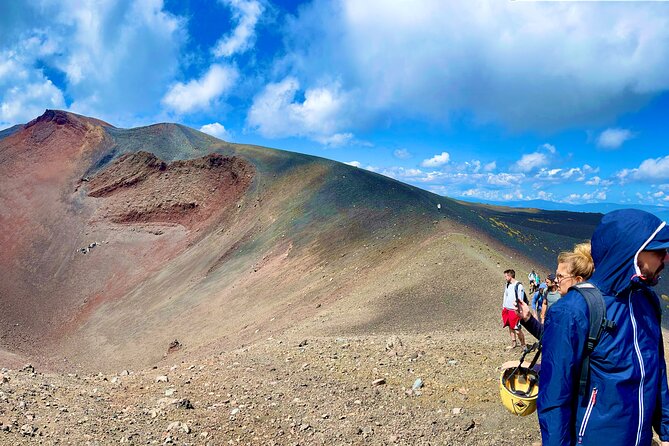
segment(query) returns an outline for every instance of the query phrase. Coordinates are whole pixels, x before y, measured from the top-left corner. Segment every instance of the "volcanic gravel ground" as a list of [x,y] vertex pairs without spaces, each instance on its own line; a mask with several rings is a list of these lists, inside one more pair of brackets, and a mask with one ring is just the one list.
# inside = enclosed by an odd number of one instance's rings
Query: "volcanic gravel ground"
[[[0,444],[70,444],[74,445],[139,444],[215,445],[224,444],[374,444],[439,444],[492,445],[537,444],[540,438],[535,414],[522,418],[510,414],[501,405],[498,393],[499,364],[519,356],[519,350],[505,351],[503,331],[497,339],[480,339],[471,333],[303,339],[297,338],[268,339],[255,345],[194,362],[169,362],[178,355],[169,356],[156,368],[139,371],[129,370],[107,375],[43,374],[29,366],[19,370],[4,370],[0,389]],[[423,387],[414,386],[419,378]]]

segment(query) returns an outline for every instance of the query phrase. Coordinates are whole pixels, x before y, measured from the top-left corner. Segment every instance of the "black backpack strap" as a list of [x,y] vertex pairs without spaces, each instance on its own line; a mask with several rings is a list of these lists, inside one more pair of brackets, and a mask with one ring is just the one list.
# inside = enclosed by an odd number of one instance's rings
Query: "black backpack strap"
[[589,376],[589,356],[594,350],[600,339],[602,333],[605,329],[610,330],[615,328],[615,322],[606,319],[606,307],[601,293],[596,286],[588,282],[582,282],[570,288],[580,293],[586,301],[589,312],[589,331],[584,350],[579,383],[579,395],[583,396],[586,392]]
[[[514,288],[515,294],[516,299],[520,299],[519,294],[519,287],[521,283],[522,282],[517,281]],[[522,300],[527,304],[529,304],[527,297],[525,293],[523,293]]]

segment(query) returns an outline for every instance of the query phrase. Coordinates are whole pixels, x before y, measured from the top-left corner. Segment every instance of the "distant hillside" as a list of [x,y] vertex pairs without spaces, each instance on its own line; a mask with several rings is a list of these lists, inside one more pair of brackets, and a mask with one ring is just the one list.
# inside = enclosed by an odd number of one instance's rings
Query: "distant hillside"
[[532,267],[546,273],[554,269],[556,253],[588,238],[602,215],[517,209],[465,203],[439,196],[362,169],[320,158],[256,146],[228,143],[181,125],[163,124],[121,130],[101,121],[51,109],[28,124],[0,133],[0,266],[3,276],[0,285],[0,347],[55,368],[109,368],[152,364],[174,351],[170,347],[177,338],[182,352],[235,348],[291,330],[312,334],[391,333],[457,329],[472,308],[485,309],[485,327],[497,331],[503,269],[515,268],[522,279]]
[[629,205],[613,203],[596,203],[578,204],[560,203],[544,200],[511,201],[507,202],[493,202],[486,200],[482,200],[474,202],[499,206],[518,208],[530,208],[548,210],[559,210],[575,212],[596,213],[604,214],[615,210],[631,208],[641,209],[654,214],[665,221],[669,221],[669,207],[656,206],[652,205]]

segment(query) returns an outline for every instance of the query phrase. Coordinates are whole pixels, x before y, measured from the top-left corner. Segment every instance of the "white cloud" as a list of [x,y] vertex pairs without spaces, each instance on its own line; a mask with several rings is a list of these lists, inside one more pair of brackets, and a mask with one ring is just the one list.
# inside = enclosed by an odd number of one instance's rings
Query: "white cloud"
[[[35,82],[25,84],[13,87],[8,90],[1,96],[0,103],[0,129],[5,128],[20,122],[26,122],[42,114],[46,108],[65,108],[65,101],[62,92],[47,79],[40,79],[36,76]],[[0,87],[3,85],[0,81]]]
[[314,136],[314,140],[326,146],[335,147],[339,147],[344,145],[353,141],[354,137],[352,133],[336,133],[336,134],[325,136]]
[[604,131],[598,136],[597,141],[597,146],[601,148],[610,149],[617,149],[623,145],[625,141],[630,140],[634,136],[632,132],[627,129],[613,128],[609,128]]
[[602,179],[598,176],[593,176],[591,179],[585,182],[586,185],[595,186],[599,186],[602,181]]
[[635,175],[637,179],[646,181],[669,180],[669,156],[662,157],[664,158],[648,159],[643,161],[640,165]]
[[556,147],[553,145],[548,143],[544,143],[541,147],[548,151],[549,153],[554,154],[556,153]]
[[636,110],[650,98],[669,89],[669,51],[669,15],[664,4],[657,2],[624,2],[608,5],[583,2],[525,2],[491,1],[448,2],[425,0],[418,9],[412,2],[389,2],[381,0],[331,2],[316,0],[302,9],[289,25],[288,56],[280,62],[280,67],[310,84],[330,75],[341,77],[343,90],[358,94],[359,107],[353,111],[364,119],[355,119],[353,123],[384,122],[396,118],[421,116],[439,122],[447,120],[451,112],[471,111],[478,121],[503,123],[514,129],[561,129],[584,124],[601,124],[625,112]]
[[[0,102],[6,105],[7,115],[0,120],[12,124],[32,119],[46,108],[67,108],[76,112],[95,116],[118,125],[132,121],[132,116],[158,113],[158,104],[167,86],[177,71],[181,48],[185,41],[185,22],[163,10],[161,1],[130,2],[123,0],[111,0],[103,2],[16,2],[10,9],[4,8],[0,18],[0,56]],[[10,112],[20,103],[21,113]]]
[[457,171],[458,170],[464,172],[479,173],[481,169],[481,162],[478,160],[470,160],[456,166],[455,166]]
[[492,161],[492,162],[485,164],[483,168],[484,171],[489,172],[495,170],[497,166],[496,163],[496,161]]
[[544,166],[548,165],[549,161],[547,156],[543,153],[537,152],[533,152],[535,153],[525,154],[512,166],[512,170],[527,173],[537,169]]
[[525,178],[524,174],[499,173],[497,174],[490,174],[487,179],[487,182],[492,185],[499,186],[508,186],[520,184]]
[[[582,167],[560,168],[548,169],[542,168],[534,174],[533,179],[540,181],[535,183],[533,187],[540,188],[544,186],[546,182],[553,184],[567,183],[584,182],[588,176],[598,172],[600,168],[595,168],[585,163]],[[592,185],[607,184],[601,178],[595,176],[585,184]]]
[[257,1],[251,0],[225,0],[221,1],[233,9],[233,17],[238,23],[232,34],[219,40],[214,47],[213,52],[216,57],[229,57],[237,53],[241,53],[246,51],[253,45],[255,38],[255,27],[259,18],[264,10],[263,6]]
[[438,154],[429,159],[424,160],[421,164],[424,167],[437,167],[442,166],[448,163],[450,159],[450,154],[447,152],[443,152],[440,154]]
[[467,198],[476,198],[489,201],[498,201],[502,202],[516,200],[546,199],[547,200],[552,199],[552,194],[539,192],[537,195],[526,195],[521,190],[517,189],[511,191],[495,190],[491,190],[479,188],[472,188],[462,191],[459,196]]
[[393,154],[396,158],[403,159],[407,159],[412,157],[412,154],[406,149],[396,149],[393,153]]
[[209,124],[203,125],[199,130],[204,133],[206,133],[217,138],[225,140],[229,140],[231,136],[227,129],[221,124],[217,122]]
[[180,82],[172,86],[166,94],[162,101],[164,105],[177,112],[182,114],[200,110],[206,110],[235,84],[238,77],[238,72],[233,68],[217,64],[213,64],[201,79],[194,79],[185,84]]
[[345,164],[359,168],[363,167],[362,166],[362,164],[360,162],[356,161],[349,161],[351,162],[347,162],[343,163]]
[[643,182],[656,182],[669,180],[669,154],[668,156],[652,159],[646,159],[640,164],[638,168],[628,169],[624,169],[618,172],[616,176],[622,184],[634,181]]
[[580,181],[585,181],[585,176],[583,172],[580,168],[570,168],[565,171],[562,176],[565,180]]
[[599,202],[603,201],[607,199],[607,195],[605,191],[594,191],[596,192],[579,194],[575,193],[570,194],[563,199],[563,201],[569,203],[573,204],[586,203]]
[[341,93],[337,83],[328,84],[318,88],[307,89],[304,93],[304,101],[300,102],[295,98],[300,89],[299,81],[292,77],[288,77],[280,82],[268,84],[255,98],[247,116],[247,124],[258,131],[263,136],[272,138],[294,136],[305,136],[323,143],[330,141],[342,141],[349,140],[354,136],[350,133],[339,131],[347,126],[347,119],[342,111],[346,109],[348,98]]
[[498,190],[491,190],[475,188],[471,188],[464,191],[460,194],[463,197],[476,198],[493,201],[499,201],[501,198],[501,192]]

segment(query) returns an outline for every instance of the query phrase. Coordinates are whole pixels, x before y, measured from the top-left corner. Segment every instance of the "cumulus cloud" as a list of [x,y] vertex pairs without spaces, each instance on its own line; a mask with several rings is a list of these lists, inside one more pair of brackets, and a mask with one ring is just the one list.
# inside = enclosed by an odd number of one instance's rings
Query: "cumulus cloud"
[[168,108],[181,114],[210,108],[212,104],[231,88],[235,83],[238,77],[238,72],[233,68],[218,64],[213,64],[202,78],[192,80],[185,84],[180,82],[173,85],[165,95],[162,101]]
[[591,193],[585,193],[581,194],[573,193],[566,196],[563,200],[564,201],[571,204],[587,203],[600,202],[606,200],[607,196],[606,191],[596,191]]
[[456,170],[463,172],[478,173],[481,171],[481,164],[480,160],[470,160],[472,161],[467,161],[463,163],[459,164],[455,166]]
[[534,178],[542,181],[563,182],[569,181],[570,182],[582,182],[586,181],[587,176],[598,172],[600,168],[593,167],[585,163],[582,167],[562,168],[549,169],[543,168],[534,174]]
[[364,117],[353,122],[386,121],[393,118],[422,116],[435,121],[446,121],[452,112],[469,111],[481,122],[501,122],[513,129],[561,129],[584,124],[600,124],[627,111],[635,110],[650,98],[669,89],[669,51],[669,19],[665,5],[658,2],[623,2],[602,6],[594,2],[524,2],[490,1],[449,2],[425,0],[418,9],[412,2],[389,2],[382,0],[329,2],[318,0],[302,8],[288,27],[288,56],[280,63],[309,85],[334,71],[342,80],[342,89],[359,94],[359,106],[354,112]]
[[503,193],[498,190],[492,190],[476,188],[471,188],[463,191],[460,196],[467,198],[475,198],[492,201],[500,201]]
[[229,57],[237,53],[241,53],[247,51],[253,44],[255,40],[255,27],[260,17],[264,10],[263,6],[257,1],[251,0],[224,0],[221,2],[233,9],[232,17],[238,23],[231,35],[221,38],[216,44],[212,52],[217,57]]
[[541,147],[549,152],[549,153],[554,154],[555,154],[557,150],[555,146],[551,144],[547,143],[544,143]]
[[450,159],[450,154],[447,152],[443,152],[440,154],[438,154],[429,159],[424,160],[421,164],[424,167],[437,167],[442,166],[448,163]]
[[[0,101],[0,129],[5,128],[17,123],[28,121],[43,113],[46,108],[65,108],[65,102],[63,94],[58,88],[54,86],[50,80],[36,76],[33,82],[17,86],[11,88],[2,95]],[[0,82],[0,87],[2,87],[2,82]]]
[[334,133],[336,134],[325,136],[320,136],[316,135],[313,139],[322,144],[326,146],[335,147],[342,146],[354,140],[354,135],[351,133]]
[[393,153],[393,154],[396,158],[403,159],[407,159],[412,157],[412,154],[406,149],[396,149]]
[[202,132],[210,135],[220,139],[229,140],[231,136],[227,129],[221,124],[217,122],[204,125],[198,129]]
[[483,166],[483,170],[487,172],[489,172],[494,170],[497,168],[496,161],[491,161],[493,162],[488,163]]
[[346,109],[348,98],[340,92],[339,85],[334,83],[315,88],[310,88],[304,91],[304,101],[300,102],[296,97],[300,89],[300,82],[295,77],[288,77],[279,82],[268,84],[254,99],[247,116],[247,125],[266,137],[277,137],[300,136],[308,137],[322,143],[335,142],[345,142],[353,137],[352,133],[339,131],[346,127],[347,121],[341,111]]
[[502,173],[496,174],[490,174],[487,178],[487,182],[492,185],[499,186],[510,186],[519,184],[525,179],[525,175],[521,173],[522,174]]
[[492,190],[480,188],[472,188],[463,191],[458,195],[465,198],[476,198],[489,201],[498,201],[502,202],[515,200],[552,199],[552,194],[548,193],[539,193],[535,195],[529,195],[525,194],[519,189],[515,189],[510,191],[496,190]]
[[535,152],[529,154],[525,154],[512,166],[512,170],[527,173],[537,169],[544,166],[548,165],[549,161],[545,153]]
[[634,136],[632,132],[628,129],[614,128],[610,128],[605,130],[598,136],[597,141],[597,146],[601,148],[608,149],[617,149],[621,147],[626,141],[630,139]]
[[665,180],[669,179],[669,156],[662,157],[664,158],[648,159],[642,162],[637,171],[637,177],[639,178],[657,180]]
[[[168,84],[178,69],[180,52],[185,40],[185,22],[163,10],[161,1],[132,2],[124,0],[111,0],[104,2],[16,2],[10,9],[4,8],[0,17],[2,65],[0,69],[0,103],[4,103],[5,115],[0,117],[0,121],[11,124],[32,119],[46,108],[67,108],[73,111],[96,116],[117,124],[123,124],[134,114],[146,114],[148,109],[154,111]],[[18,106],[22,111],[14,112]]]
[[359,161],[354,161],[356,160],[352,161],[343,163],[354,167],[361,168],[362,166],[362,165]]
[[660,182],[669,180],[669,156],[647,159],[640,164],[638,168],[628,169],[624,169],[616,174],[616,177],[623,183],[635,181],[642,182]]
[[595,175],[585,182],[586,185],[591,186],[595,186],[608,187],[614,184],[613,180],[607,179],[603,179],[599,176]]

